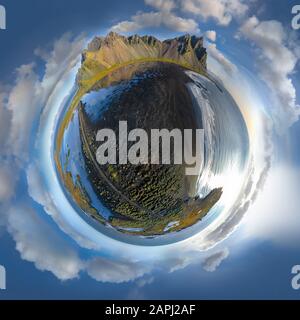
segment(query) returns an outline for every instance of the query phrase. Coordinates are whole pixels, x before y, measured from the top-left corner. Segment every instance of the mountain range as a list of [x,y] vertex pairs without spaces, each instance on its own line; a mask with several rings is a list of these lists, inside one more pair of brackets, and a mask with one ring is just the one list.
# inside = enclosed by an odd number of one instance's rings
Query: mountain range
[[205,73],[207,68],[207,54],[206,50],[203,46],[203,37],[198,37],[194,35],[186,35],[162,41],[159,40],[153,36],[144,36],[134,35],[126,37],[111,31],[106,37],[96,37],[89,43],[88,48],[82,53],[82,64],[77,77],[78,82],[87,80],[103,71],[120,65],[120,66],[136,62],[158,61],[175,63],[187,68],[201,73]]

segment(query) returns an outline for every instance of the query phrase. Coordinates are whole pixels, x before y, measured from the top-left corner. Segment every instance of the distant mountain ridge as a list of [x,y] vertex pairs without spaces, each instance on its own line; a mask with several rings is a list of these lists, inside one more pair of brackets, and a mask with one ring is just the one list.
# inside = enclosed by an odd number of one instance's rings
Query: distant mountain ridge
[[82,64],[77,77],[78,81],[87,80],[95,74],[114,66],[129,63],[127,62],[154,60],[178,63],[178,64],[202,73],[206,71],[207,67],[207,54],[206,50],[203,46],[203,37],[186,35],[172,39],[161,41],[152,36],[144,36],[134,35],[126,37],[111,31],[106,37],[96,37],[89,43],[88,48],[82,53]]

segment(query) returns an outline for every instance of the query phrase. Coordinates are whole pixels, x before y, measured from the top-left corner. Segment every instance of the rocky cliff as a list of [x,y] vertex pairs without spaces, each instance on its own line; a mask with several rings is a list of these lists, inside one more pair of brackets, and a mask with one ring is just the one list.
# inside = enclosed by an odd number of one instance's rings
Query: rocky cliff
[[203,46],[203,38],[189,35],[179,37],[162,41],[152,36],[141,36],[135,35],[127,37],[111,32],[105,37],[95,37],[88,46],[87,50],[84,51],[82,57],[82,65],[78,75],[78,81],[87,80],[102,71],[116,66],[137,61],[150,61],[154,60],[178,63],[178,64],[202,73],[206,71],[206,63],[207,55],[206,50]]

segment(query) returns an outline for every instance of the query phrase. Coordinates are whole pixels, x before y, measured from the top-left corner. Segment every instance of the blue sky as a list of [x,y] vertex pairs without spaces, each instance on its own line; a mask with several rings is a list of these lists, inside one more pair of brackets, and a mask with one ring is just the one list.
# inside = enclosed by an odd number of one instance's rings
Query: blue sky
[[[194,14],[180,8],[180,0],[167,0],[178,5],[170,10],[158,8],[160,2],[155,0],[107,1],[92,0],[80,1],[71,1],[0,0],[7,10],[7,30],[0,30],[1,51],[0,56],[0,136],[0,184],[8,189],[0,188],[0,265],[4,265],[7,271],[7,291],[0,290],[0,299],[139,299],[258,299],[281,298],[300,299],[300,292],[291,288],[291,269],[294,264],[300,264],[298,228],[300,224],[299,201],[297,197],[300,160],[298,149],[300,130],[296,107],[300,100],[299,71],[300,47],[300,31],[291,30],[291,8],[298,0],[232,1],[249,7],[241,14],[225,6],[226,15],[213,16],[214,12]],[[62,47],[71,61],[70,51],[81,52],[81,47],[74,48],[73,42],[85,44],[88,38],[97,34],[104,35],[112,27],[118,28],[124,20],[132,29],[132,22],[138,23],[138,28],[127,33],[153,34],[161,39],[189,32],[193,34],[194,22],[200,30],[194,31],[204,35],[209,29],[216,32],[216,40],[206,39],[211,67],[223,80],[230,79],[228,89],[241,107],[252,109],[247,111],[256,120],[264,114],[272,123],[272,152],[255,142],[257,153],[263,153],[263,161],[258,160],[262,172],[268,167],[268,178],[263,189],[236,231],[208,251],[198,252],[195,247],[192,256],[199,255],[195,260],[189,253],[180,261],[182,247],[173,250],[169,260],[165,262],[165,251],[146,253],[153,256],[153,268],[148,270],[146,257],[137,270],[129,272],[133,262],[125,257],[119,261],[113,252],[106,251],[102,255],[95,248],[87,250],[78,244],[78,239],[63,231],[53,214],[45,214],[45,197],[32,188],[39,186],[31,175],[35,170],[36,150],[25,150],[26,143],[32,146],[36,135],[37,122],[25,114],[40,115],[45,101],[34,94],[27,94],[30,89],[45,88],[52,78],[47,76],[46,68],[47,62],[52,61],[53,73],[61,68],[73,70],[74,62],[65,65],[61,57],[50,56],[56,49]],[[151,22],[144,26],[131,17],[151,12],[162,13],[173,23],[159,22],[156,26]],[[30,248],[40,235],[33,222],[41,220],[41,230],[54,241],[52,246],[45,238],[40,242],[45,245],[45,261],[40,256],[42,252]],[[101,273],[108,272],[103,266],[111,266],[126,274],[109,273],[103,277],[99,276],[92,262],[95,257],[99,259]],[[252,134],[255,141],[265,141],[262,127],[255,123]],[[268,27],[280,43],[279,50],[268,44]],[[231,74],[222,69],[222,63],[237,66],[239,74]],[[278,57],[290,57],[295,60],[289,68],[287,61],[278,61]],[[11,151],[5,141],[14,138],[18,141]],[[264,162],[270,154],[274,158],[271,169]],[[65,32],[72,32],[74,38],[64,38],[59,42]],[[21,110],[32,102],[34,106],[25,111]],[[62,243],[62,249],[56,254],[55,247]],[[179,23],[178,17],[186,20],[184,27]],[[83,32],[87,34],[86,38],[75,38]],[[218,258],[209,267],[212,255]],[[29,140],[21,143],[21,136],[27,136]],[[287,37],[282,40],[280,34],[282,29]],[[292,101],[293,87],[296,93],[296,100]],[[189,0],[200,6],[201,0]],[[14,106],[15,101],[22,101],[23,105]],[[33,54],[38,47],[43,54]],[[230,14],[231,22],[223,21]],[[252,32],[251,26],[257,26],[256,32]],[[31,220],[26,221],[27,209]],[[243,83],[250,87],[238,87]],[[19,125],[19,133],[13,130]],[[66,79],[73,78],[66,73]],[[62,270],[68,264],[69,270]],[[257,20],[251,20],[254,14]],[[262,102],[263,108],[257,107]],[[46,255],[48,249],[51,255]]]

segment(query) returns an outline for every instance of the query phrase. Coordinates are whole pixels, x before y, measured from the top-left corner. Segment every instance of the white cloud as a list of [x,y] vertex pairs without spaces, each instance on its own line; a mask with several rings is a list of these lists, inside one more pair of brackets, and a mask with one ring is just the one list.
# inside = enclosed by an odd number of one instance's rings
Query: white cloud
[[4,162],[2,162],[0,168],[0,203],[3,203],[9,201],[14,196],[15,192],[15,187],[18,179],[18,175],[16,175],[16,170],[10,165]]
[[225,249],[216,252],[205,258],[205,259],[202,263],[202,268],[208,272],[214,272],[219,267],[223,260],[224,260],[229,256],[229,252],[228,248],[223,248]]
[[222,52],[218,50],[216,44],[214,43],[208,43],[207,46],[207,50],[210,57],[216,60],[224,70],[231,74],[237,71],[237,67],[229,60],[224,56]]
[[[145,275],[150,271],[150,267],[135,262],[127,261],[112,260],[98,257],[87,261],[81,259],[65,237],[55,228],[51,226],[40,217],[38,213],[29,206],[23,205],[11,206],[6,213],[6,226],[16,243],[16,249],[20,252],[22,259],[33,262],[39,270],[52,272],[59,280],[68,280],[78,277],[81,271],[85,271],[94,279],[101,282],[121,283],[135,280]],[[60,220],[50,196],[45,190],[40,178],[36,165],[31,165],[27,171],[27,176],[29,187],[29,193],[33,199],[44,206],[45,211],[49,213],[63,230],[73,238],[84,248],[91,249],[95,249],[88,240],[80,238],[78,234],[72,234],[65,224]]]
[[179,17],[172,13],[167,11],[163,11],[159,12],[151,12],[147,13],[141,12],[133,16],[130,21],[124,21],[119,23],[111,28],[114,32],[133,32],[142,29],[152,27],[159,27],[163,26],[169,29],[180,32],[199,32],[198,25],[193,19],[187,19]]
[[[14,86],[10,88],[1,88],[0,97],[0,121],[1,127],[0,132],[1,136],[0,141],[1,153],[3,157],[0,161],[0,192],[1,212],[0,216],[1,224],[5,224],[15,241],[17,250],[21,253],[22,258],[35,263],[38,269],[50,271],[60,279],[64,280],[76,277],[82,267],[82,262],[68,244],[51,227],[46,224],[30,206],[19,205],[20,195],[16,202],[12,202],[15,192],[17,181],[21,171],[25,168],[28,157],[28,150],[30,146],[30,138],[32,127],[60,79],[66,73],[80,60],[80,54],[85,42],[83,35],[72,40],[71,35],[67,34],[55,41],[53,50],[42,58],[48,58],[45,62],[46,71],[41,80],[36,72],[34,63],[20,66],[16,71],[16,80]],[[42,197],[42,190],[38,188],[35,191],[37,196]],[[42,53],[38,49],[35,54]],[[25,202],[27,194],[23,194]]]
[[208,32],[207,30],[205,34],[207,38],[207,39],[213,42],[215,42],[217,37],[217,35],[216,31],[212,30],[208,30]]
[[183,14],[191,14],[195,17],[200,17],[203,21],[212,18],[219,24],[225,26],[229,25],[233,18],[240,18],[244,16],[248,9],[248,5],[246,5],[244,0],[172,0],[144,0],[145,4],[154,8],[158,11],[150,12],[139,12],[133,16],[132,16],[130,20],[123,21],[113,26],[111,30],[118,32],[133,32],[144,28],[155,27],[162,27],[162,26],[174,31],[196,33],[200,32],[197,21],[191,18],[182,17],[178,16],[175,12],[179,11]]
[[88,262],[87,267],[87,273],[93,278],[98,281],[105,282],[120,283],[132,281],[145,275],[150,270],[144,265],[146,264],[140,265],[137,263],[127,261],[125,262],[119,261],[115,261],[98,257],[99,258],[95,258]]
[[62,280],[67,280],[78,276],[79,273],[83,266],[82,262],[74,251],[70,247],[61,236],[56,233],[46,222],[44,222],[32,208],[25,206],[20,206],[16,207],[12,207],[8,213],[8,229],[16,243],[16,249],[20,252],[22,259],[33,262],[39,270],[52,272],[57,277]]
[[26,159],[32,124],[32,121],[36,115],[40,110],[42,106],[37,103],[36,95],[39,83],[38,75],[34,71],[34,63],[26,65],[23,65],[17,69],[17,77],[15,85],[9,93],[8,104],[8,108],[11,112],[12,116],[11,128],[10,132],[9,141],[12,154],[22,160]]
[[[40,115],[42,109],[53,92],[59,81],[65,73],[69,72],[80,58],[80,55],[85,43],[85,39],[82,35],[73,40],[70,34],[65,34],[59,39],[55,41],[53,49],[50,53],[42,55],[41,50],[36,50],[36,54],[45,59],[45,73],[41,80],[35,69],[35,63],[31,63],[23,65],[16,69],[16,79],[14,85],[10,88],[4,88],[0,87],[0,145],[1,151],[0,155],[4,155],[13,161],[16,157],[16,162],[23,167],[28,159],[28,151],[31,140],[31,133],[34,122]],[[15,168],[15,176],[17,173],[18,168]]]
[[[58,83],[58,80],[62,78],[64,74],[68,73],[75,65],[78,61],[86,42],[85,36],[82,34],[74,38],[73,38],[71,33],[66,33],[54,42],[53,49],[49,54],[45,62],[45,67],[46,69],[45,74],[41,82],[41,87],[44,97],[46,101],[51,94]],[[40,51],[36,51],[37,54]],[[43,58],[43,55],[40,57]]]
[[[137,22],[133,21],[122,21],[112,27],[111,30],[117,32],[134,32],[142,28],[143,26]],[[134,19],[135,19],[135,16],[131,18]]]
[[192,263],[191,262],[192,259],[186,254],[181,257],[177,258],[170,258],[167,260],[166,261],[169,266],[169,272],[172,273],[185,268]]
[[[10,155],[17,157],[20,161],[24,163],[28,156],[27,151],[29,146],[32,127],[35,118],[39,115],[47,100],[50,96],[62,75],[70,70],[77,61],[85,42],[84,38],[82,35],[73,40],[70,34],[65,34],[59,39],[55,41],[53,49],[48,55],[42,55],[40,50],[36,50],[36,54],[39,54],[41,58],[47,58],[45,65],[46,71],[41,81],[38,75],[35,71],[35,64],[32,63],[20,66],[16,71],[17,75],[15,84],[7,94],[7,103],[0,100],[0,115],[3,116],[1,123],[5,118],[8,122],[2,127],[9,130],[6,135],[1,136],[0,141],[0,147],[2,138],[6,136],[10,151]],[[1,132],[5,129],[0,129]]]
[[174,0],[145,0],[145,4],[151,6],[160,11],[170,11],[176,7],[176,4]]
[[11,119],[12,117],[11,112],[6,106],[6,101],[8,93],[7,94],[7,89],[0,86],[0,155],[5,153],[8,142],[9,136],[8,138],[8,134],[10,130],[11,123]]
[[273,109],[273,114],[278,129],[282,131],[299,119],[300,109],[296,102],[296,90],[291,78],[291,76],[295,71],[298,59],[293,50],[288,47],[288,35],[282,24],[276,20],[264,21],[259,21],[257,17],[253,16],[246,21],[240,28],[240,34],[244,37],[252,42],[258,49],[257,54],[257,68],[261,77],[271,90],[275,106]]
[[50,194],[47,190],[46,186],[44,185],[40,174],[40,170],[37,164],[33,163],[27,169],[26,173],[27,177],[28,189],[29,196],[43,207],[46,213],[50,215],[60,228],[64,232],[70,236],[83,248],[96,250],[100,248],[96,244],[77,233],[73,231],[65,221],[61,217]]
[[181,0],[181,7],[184,12],[190,13],[201,17],[205,21],[210,18],[213,18],[218,24],[226,26],[230,24],[230,23],[234,17],[240,18],[240,17],[244,16],[248,9],[248,7],[243,0],[208,0],[210,1],[204,0]]
[[154,277],[152,276],[146,276],[148,277],[144,277],[138,280],[137,283],[138,287],[140,287],[141,288],[151,284],[154,282]]
[[145,0],[146,4],[156,9],[158,11],[146,12],[141,11],[132,16],[130,20],[120,22],[112,27],[111,30],[118,32],[133,32],[138,30],[147,28],[152,27],[165,27],[168,29],[180,32],[193,33],[199,33],[198,23],[193,19],[180,17],[173,12],[173,9],[176,8],[176,2],[172,0]]
[[198,27],[198,25],[196,21],[192,19],[188,19],[179,17],[173,14],[162,14],[162,25],[164,25],[168,28],[179,32],[195,33],[199,33],[200,31]]

